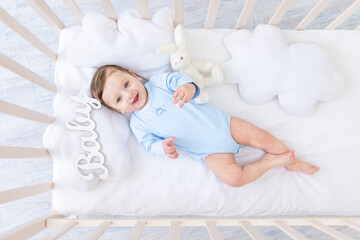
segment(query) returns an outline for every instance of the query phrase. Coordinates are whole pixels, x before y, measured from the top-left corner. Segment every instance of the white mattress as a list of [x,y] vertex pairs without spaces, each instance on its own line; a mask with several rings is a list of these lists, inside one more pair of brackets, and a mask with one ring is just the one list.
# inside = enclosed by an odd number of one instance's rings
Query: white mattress
[[[249,121],[270,132],[285,142],[290,148],[295,150],[298,158],[320,166],[320,171],[312,176],[287,171],[280,167],[271,169],[256,181],[240,188],[229,187],[218,179],[207,167],[204,161],[191,160],[183,151],[177,160],[153,157],[131,137],[129,143],[133,163],[131,175],[124,181],[101,181],[94,190],[86,192],[75,191],[62,183],[56,171],[61,171],[54,162],[54,173],[53,208],[61,214],[103,214],[141,216],[166,215],[246,216],[307,215],[340,215],[345,216],[360,215],[360,156],[360,32],[342,31],[308,30],[310,31],[283,31],[288,42],[311,41],[319,44],[328,50],[333,61],[346,78],[346,86],[341,96],[331,102],[319,103],[314,113],[304,117],[289,115],[280,108],[276,99],[262,105],[253,105],[245,103],[239,95],[237,86],[233,84],[225,84],[209,89],[212,102],[225,112]],[[222,42],[223,36],[234,30],[214,30],[195,29],[187,31],[188,47],[194,58],[208,59],[221,63],[230,58]],[[55,79],[62,78],[70,73],[78,78],[78,82],[85,82],[92,78],[91,70],[70,65],[59,51]],[[240,165],[260,159],[265,152],[245,146],[235,158]],[[213,51],[203,51],[210,48]]]

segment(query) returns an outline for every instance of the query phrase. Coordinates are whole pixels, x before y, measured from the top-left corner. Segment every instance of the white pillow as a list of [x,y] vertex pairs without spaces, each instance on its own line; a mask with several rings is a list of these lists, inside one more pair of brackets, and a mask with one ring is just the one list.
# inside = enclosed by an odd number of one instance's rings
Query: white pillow
[[85,15],[82,21],[82,28],[67,28],[62,31],[63,47],[67,60],[77,66],[98,68],[108,64],[118,65],[132,70],[141,76],[147,78],[156,73],[170,71],[170,66],[168,56],[156,54],[156,50],[159,46],[173,42],[173,32],[174,30],[172,16],[172,12],[170,8],[163,8],[154,14],[151,20],[145,20],[140,18],[136,10],[128,10],[121,13],[118,17],[117,22],[108,18],[101,13],[91,12]]
[[[68,92],[57,93],[54,99],[54,109],[56,120],[46,130],[43,136],[43,144],[48,150],[53,159],[54,167],[63,171],[54,171],[54,180],[59,179],[68,186],[81,191],[86,191],[95,187],[100,180],[101,176],[105,177],[104,182],[108,179],[120,181],[126,178],[131,172],[132,163],[129,150],[127,145],[130,135],[129,123],[125,116],[109,109],[103,106],[97,110],[92,107],[89,116],[91,120],[88,120],[86,105],[77,101],[73,101],[69,96],[74,95],[82,99],[89,98],[90,94],[90,82],[83,87],[79,94],[72,94]],[[95,146],[94,142],[98,142],[101,147],[96,156],[104,156],[104,167],[97,165],[95,170],[86,170],[80,168],[90,166],[85,160],[75,161],[82,153],[84,159],[88,158],[92,163],[99,162],[99,157],[90,157],[94,152],[91,147]],[[73,125],[87,126],[92,120],[96,125],[94,130],[98,137],[88,130],[76,130],[67,128],[65,125],[71,121]],[[83,137],[87,138],[94,135],[95,140],[91,142],[85,142],[85,148],[82,147]],[[93,179],[85,180],[83,176],[87,177],[89,173],[95,174]],[[84,113],[78,113],[74,111],[75,107],[79,108]],[[87,96],[85,98],[82,93]]]
[[262,104],[268,101],[277,95],[280,105],[286,112],[296,115],[307,115],[313,112],[318,101],[328,101],[333,99],[338,96],[342,89],[344,84],[344,80],[340,73],[332,63],[330,58],[326,51],[320,46],[310,42],[295,43],[288,45],[279,28],[269,25],[258,25],[252,34],[249,30],[239,30],[224,37],[224,42],[226,47],[232,58],[228,61],[222,64],[226,82],[238,83],[240,94],[245,101],[254,104]]

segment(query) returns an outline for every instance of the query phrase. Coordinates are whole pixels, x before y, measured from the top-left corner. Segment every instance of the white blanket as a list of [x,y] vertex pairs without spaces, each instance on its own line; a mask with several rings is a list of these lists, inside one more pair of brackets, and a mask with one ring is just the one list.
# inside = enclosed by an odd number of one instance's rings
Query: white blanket
[[[312,41],[324,47],[345,77],[345,89],[341,96],[332,101],[318,104],[316,111],[309,116],[301,117],[290,115],[281,109],[276,98],[263,105],[252,105],[244,102],[240,97],[237,86],[229,83],[209,89],[212,102],[225,112],[246,120],[268,131],[285,142],[290,148],[295,150],[298,158],[320,166],[320,171],[312,176],[287,171],[280,167],[271,169],[256,181],[240,188],[229,187],[218,179],[207,167],[205,162],[192,160],[186,153],[180,152],[179,159],[157,158],[153,157],[131,136],[128,144],[132,159],[132,170],[129,177],[122,181],[107,180],[99,182],[96,188],[87,192],[82,192],[71,189],[59,177],[62,170],[54,161],[54,174],[53,207],[59,214],[91,214],[148,215],[197,215],[222,216],[309,215],[360,215],[360,173],[360,139],[360,49],[358,45],[360,41],[360,32],[342,31],[310,30],[301,32],[289,31],[282,31],[289,43],[301,41]],[[194,29],[187,30],[188,46],[193,58],[205,59],[221,63],[231,58],[224,45],[223,37],[234,30],[214,30]],[[63,78],[62,74],[77,77],[79,82],[85,82],[91,79],[93,70],[73,66],[59,53],[55,79]],[[265,152],[245,146],[235,158],[240,165],[260,159]]]

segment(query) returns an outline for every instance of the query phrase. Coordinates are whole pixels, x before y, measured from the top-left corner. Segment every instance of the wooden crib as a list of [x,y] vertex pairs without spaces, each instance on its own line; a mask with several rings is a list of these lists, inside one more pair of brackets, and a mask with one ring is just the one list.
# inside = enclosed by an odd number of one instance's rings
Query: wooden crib
[[[78,216],[62,216],[53,211],[51,211],[43,216],[18,227],[12,230],[0,233],[0,239],[23,239],[28,238],[50,227],[55,229],[47,235],[45,239],[56,239],[74,227],[91,227],[95,229],[85,239],[98,239],[108,228],[117,227],[133,227],[127,239],[140,239],[144,227],[169,227],[169,239],[180,239],[181,233],[181,227],[197,226],[206,228],[211,240],[223,239],[218,227],[225,226],[237,226],[244,229],[252,239],[267,239],[254,226],[275,226],[294,239],[309,239],[291,226],[311,226],[337,239],[354,239],[347,235],[329,226],[346,226],[360,232],[360,217],[342,217],[280,218],[155,218],[100,218],[89,219]],[[23,26],[2,8],[0,8],[0,18],[7,25],[53,61],[57,60],[57,54],[51,50],[32,33]],[[0,63],[3,67],[51,92],[56,94],[56,86],[39,75],[3,54],[0,52]],[[0,112],[17,117],[50,125],[56,118],[3,100],[0,100]],[[0,192],[0,203],[3,204],[53,190],[53,182],[43,183]],[[0,146],[0,158],[51,158],[46,148],[39,148]],[[43,0],[26,0],[29,6],[42,18],[48,23],[52,30],[58,34],[65,26],[57,16]],[[330,0],[320,0],[301,22],[296,26],[295,30],[304,30],[322,11],[329,4]],[[327,30],[334,30],[360,8],[360,0],[357,0],[325,28]],[[247,0],[235,25],[235,29],[244,28],[257,2],[256,0]],[[210,0],[204,28],[213,28],[220,5],[220,0]],[[273,25],[277,25],[295,0],[283,0],[268,23]],[[184,0],[173,0],[173,18],[175,26],[183,21]],[[74,0],[63,0],[80,25],[84,16]],[[144,19],[150,19],[149,7],[147,0],[136,0],[140,16]],[[110,0],[100,0],[107,16],[113,19],[118,19]],[[353,30],[360,30],[359,26]]]

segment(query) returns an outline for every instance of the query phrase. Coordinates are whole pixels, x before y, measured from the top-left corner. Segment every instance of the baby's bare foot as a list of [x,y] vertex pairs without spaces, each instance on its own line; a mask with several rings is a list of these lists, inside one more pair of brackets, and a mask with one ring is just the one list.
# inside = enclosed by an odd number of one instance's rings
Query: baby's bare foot
[[295,163],[294,163],[291,165],[284,167],[289,171],[300,171],[306,174],[311,175],[318,171],[319,171],[319,167],[317,166],[312,165],[309,163],[296,159]]
[[288,152],[281,154],[271,154],[269,153],[265,154],[263,159],[269,161],[276,166],[287,166],[295,163],[295,160],[294,151],[288,151]]

